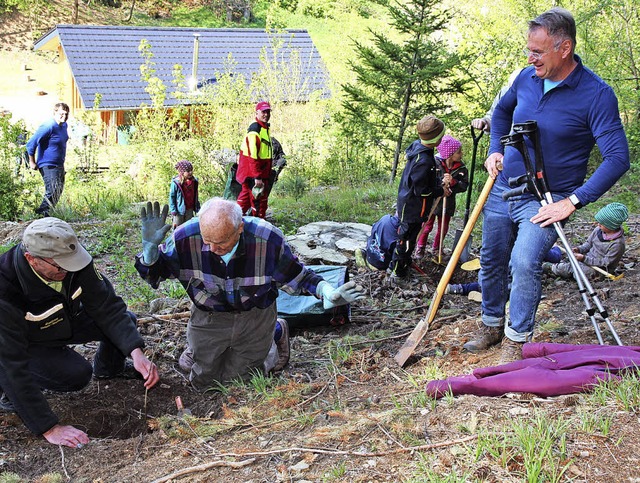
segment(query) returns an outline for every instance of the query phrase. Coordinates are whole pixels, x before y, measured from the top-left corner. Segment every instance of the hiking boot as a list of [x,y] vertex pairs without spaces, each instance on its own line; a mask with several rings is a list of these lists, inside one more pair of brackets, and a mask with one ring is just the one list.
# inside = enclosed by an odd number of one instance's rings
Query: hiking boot
[[463,349],[469,352],[476,353],[487,349],[494,345],[498,344],[502,339],[504,330],[502,326],[494,327],[489,327],[482,323],[482,327],[474,334],[474,338],[463,345]]
[[193,352],[190,347],[187,347],[182,353],[179,358],[178,363],[179,367],[182,371],[189,374],[194,363]]
[[462,295],[464,291],[463,288],[464,287],[460,284],[448,284],[445,290],[445,294],[455,294]]
[[288,364],[290,357],[290,347],[289,330],[287,321],[281,318],[277,318],[277,322],[280,326],[282,331],[281,337],[276,341],[276,345],[278,352],[278,359],[273,369],[273,372],[281,371]]
[[143,380],[144,378],[135,368],[131,361],[127,360],[122,371],[115,374],[104,374],[94,373],[93,378],[99,380],[122,379],[136,379]]
[[15,409],[13,404],[9,399],[4,392],[1,392],[0,399],[0,412],[15,412]]
[[424,246],[417,246],[414,253],[414,258],[419,259],[420,259],[424,257],[426,253],[426,247]]
[[507,337],[504,337],[502,341],[501,348],[501,354],[499,364],[507,364],[522,359],[522,349],[523,343],[513,341]]

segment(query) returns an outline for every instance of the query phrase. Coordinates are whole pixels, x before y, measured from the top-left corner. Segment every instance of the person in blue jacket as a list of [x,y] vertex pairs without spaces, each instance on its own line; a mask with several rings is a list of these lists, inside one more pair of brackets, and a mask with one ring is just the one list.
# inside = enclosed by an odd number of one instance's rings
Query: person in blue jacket
[[43,179],[45,192],[42,202],[35,212],[44,216],[48,216],[51,209],[56,206],[62,194],[65,180],[65,171],[64,164],[66,156],[66,148],[69,137],[67,129],[67,121],[69,114],[69,106],[64,103],[57,103],[54,107],[54,117],[41,125],[27,143],[27,152],[31,169],[38,169]]
[[[613,89],[584,65],[575,53],[576,27],[574,18],[567,10],[556,7],[543,13],[529,23],[527,46],[524,51],[530,65],[519,72],[511,86],[498,102],[491,121],[491,144],[485,166],[495,183],[483,210],[483,236],[481,252],[482,328],[463,347],[470,352],[477,352],[502,342],[501,363],[521,358],[522,343],[532,340],[536,313],[541,296],[542,261],[558,237],[552,223],[563,222],[579,208],[600,198],[630,168],[629,149]],[[536,120],[545,171],[554,202],[543,207],[531,192],[503,201],[502,194],[509,189],[508,180],[526,174],[523,158],[515,147],[502,147],[500,138],[510,133],[512,124]],[[596,143],[602,156],[602,161],[585,183],[590,153]],[[537,159],[530,138],[525,139],[532,159]],[[509,321],[506,325],[505,307],[509,301]]]
[[371,270],[386,270],[389,266],[398,238],[398,234],[399,220],[396,213],[395,215],[386,214],[372,226],[371,233],[367,240],[366,249],[358,248],[355,253],[356,257],[356,264],[367,268]]

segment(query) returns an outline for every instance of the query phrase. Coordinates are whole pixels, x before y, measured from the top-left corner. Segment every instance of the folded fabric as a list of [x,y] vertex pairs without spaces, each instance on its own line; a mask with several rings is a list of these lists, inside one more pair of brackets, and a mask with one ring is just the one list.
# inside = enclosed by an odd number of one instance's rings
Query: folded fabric
[[444,380],[430,381],[426,387],[426,393],[433,397],[439,398],[449,394],[457,395],[470,394],[481,396],[501,396],[509,392],[530,393],[543,397],[555,396],[590,391],[595,384],[612,379],[620,379],[620,373],[624,371],[638,371],[640,367],[640,347],[560,344],[544,343],[525,343],[523,347],[523,359],[503,365],[476,369],[470,375],[450,377]]

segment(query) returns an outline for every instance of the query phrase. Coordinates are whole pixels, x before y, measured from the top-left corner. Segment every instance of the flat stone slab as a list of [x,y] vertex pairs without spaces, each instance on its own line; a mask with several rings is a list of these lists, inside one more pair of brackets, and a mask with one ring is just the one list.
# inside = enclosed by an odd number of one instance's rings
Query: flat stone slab
[[307,264],[330,264],[339,265],[346,264],[357,248],[364,248],[372,226],[361,223],[342,223],[330,221],[322,221],[308,224],[299,228],[297,234],[286,239],[296,254]]

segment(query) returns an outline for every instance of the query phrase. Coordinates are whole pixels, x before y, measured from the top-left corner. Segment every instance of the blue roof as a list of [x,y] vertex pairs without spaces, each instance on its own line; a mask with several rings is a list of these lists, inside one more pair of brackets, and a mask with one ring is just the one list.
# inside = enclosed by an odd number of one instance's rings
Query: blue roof
[[243,75],[247,82],[261,69],[260,59],[263,49],[267,48],[267,55],[273,55],[273,45],[281,45],[277,54],[287,62],[297,55],[300,61],[302,89],[296,89],[298,99],[281,99],[290,102],[306,101],[313,95],[328,96],[328,75],[319,54],[306,30],[288,30],[276,32],[269,32],[259,29],[210,29],[167,27],[138,27],[71,25],[58,25],[35,43],[34,49],[46,49],[61,43],[85,108],[92,109],[96,93],[102,95],[99,110],[114,110],[137,109],[143,104],[150,105],[151,101],[149,94],[145,91],[146,83],[141,80],[140,66],[145,61],[138,49],[142,39],[146,39],[150,45],[157,77],[161,79],[167,88],[166,107],[184,102],[174,98],[171,94],[175,89],[172,75],[173,65],[182,64],[182,73],[186,78],[191,77],[195,34],[199,34],[199,47],[197,77],[199,85],[215,83],[216,74],[224,72],[224,66],[230,53],[235,64],[234,72]]

